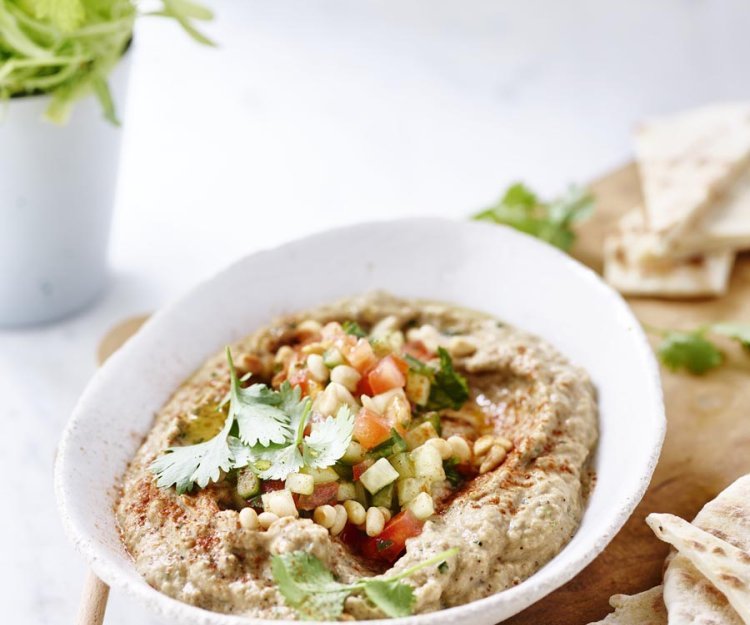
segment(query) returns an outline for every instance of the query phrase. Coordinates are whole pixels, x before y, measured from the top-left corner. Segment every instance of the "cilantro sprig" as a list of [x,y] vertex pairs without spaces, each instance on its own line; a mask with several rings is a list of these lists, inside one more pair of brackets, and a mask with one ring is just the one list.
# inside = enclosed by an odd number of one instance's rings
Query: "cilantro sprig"
[[402,617],[412,614],[415,599],[413,587],[400,581],[420,570],[433,565],[442,565],[448,559],[458,553],[458,547],[440,553],[395,575],[383,578],[362,578],[351,584],[344,584],[336,581],[333,575],[318,558],[304,551],[298,551],[272,556],[272,572],[280,592],[289,606],[295,609],[301,618],[307,620],[336,620],[342,615],[346,598],[353,593],[362,593],[378,608],[389,617]]
[[354,336],[358,338],[367,338],[367,333],[356,321],[350,320],[345,320],[341,325],[344,332],[350,335]]
[[431,383],[428,401],[425,407],[428,412],[447,408],[458,409],[468,400],[469,396],[468,384],[465,378],[454,369],[451,356],[445,348],[438,347],[439,369],[437,369],[409,355],[405,356],[411,370],[416,373],[427,376]]
[[354,426],[354,416],[347,406],[342,406],[334,417],[330,416],[311,425],[309,433],[304,435],[313,409],[310,397],[302,398],[300,389],[284,382],[277,392],[260,383],[243,388],[240,384],[229,348],[226,349],[230,373],[229,410],[221,432],[208,441],[193,445],[169,448],[151,464],[150,469],[157,477],[157,485],[163,489],[174,485],[179,494],[189,492],[196,484],[200,489],[219,479],[221,471],[249,467],[262,479],[282,480],[304,467],[325,468],[333,465],[345,452],[351,440]]
[[592,195],[574,186],[564,195],[550,202],[544,202],[532,191],[522,183],[512,184],[496,204],[474,215],[471,219],[507,225],[545,241],[565,251],[569,251],[575,240],[574,223],[588,218],[594,209],[594,199]]
[[736,341],[750,354],[750,324],[731,322],[721,322],[702,326],[692,330],[684,331],[668,330],[645,326],[646,330],[650,333],[661,337],[661,341],[656,349],[658,355],[663,364],[673,371],[685,370],[696,375],[700,375],[718,367],[725,361],[725,355],[718,345],[709,338],[711,334],[723,336]]

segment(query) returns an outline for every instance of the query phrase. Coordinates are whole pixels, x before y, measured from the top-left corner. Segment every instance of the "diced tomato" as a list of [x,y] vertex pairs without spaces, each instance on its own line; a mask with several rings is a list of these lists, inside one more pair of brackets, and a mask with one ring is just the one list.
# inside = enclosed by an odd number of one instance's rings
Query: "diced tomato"
[[356,391],[356,396],[366,395],[371,397],[375,394],[372,389],[370,385],[367,373],[365,373],[360,379],[357,386]]
[[392,354],[381,360],[367,375],[368,382],[374,394],[379,394],[395,388],[399,388],[405,386],[406,382],[406,378],[395,358]]
[[361,553],[364,543],[367,539],[367,534],[351,523],[347,522],[344,528],[338,537],[350,550],[356,553]]
[[377,359],[369,342],[363,338],[359,338],[353,346],[345,346],[342,350],[343,354],[352,366],[362,374],[376,364]]
[[358,481],[363,473],[374,464],[374,459],[366,459],[361,462],[352,466],[352,478],[354,481]]
[[421,361],[428,361],[435,355],[423,345],[425,344],[418,341],[408,341],[404,347],[404,352],[409,355]]
[[299,495],[296,499],[297,508],[301,510],[313,510],[319,506],[327,504],[334,504],[337,502],[338,486],[338,482],[330,482],[316,485],[314,491],[311,495]]
[[363,407],[356,416],[355,420],[353,436],[360,444],[364,449],[371,449],[389,438],[391,429],[391,424],[384,417],[373,411]]
[[264,493],[285,489],[285,482],[282,480],[263,480],[261,483],[261,491]]
[[416,518],[411,511],[405,510],[393,517],[385,526],[384,530],[377,536],[364,540],[361,553],[366,557],[377,560],[382,560],[392,564],[398,559],[404,550],[406,540],[419,535],[422,531],[424,522]]
[[405,377],[408,373],[409,369],[409,365],[407,361],[399,356],[395,354],[391,354],[391,357],[398,368]]

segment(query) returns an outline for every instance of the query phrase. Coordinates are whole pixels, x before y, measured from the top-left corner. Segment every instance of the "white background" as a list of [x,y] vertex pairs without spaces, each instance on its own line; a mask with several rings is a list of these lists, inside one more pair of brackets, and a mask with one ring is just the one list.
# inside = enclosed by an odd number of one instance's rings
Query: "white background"
[[[207,50],[187,39],[174,25],[157,18],[143,19],[136,35],[129,101],[121,109],[125,122],[125,141],[112,244],[112,282],[98,305],[80,316],[48,327],[0,333],[0,390],[3,429],[0,438],[0,619],[4,623],[70,624],[76,609],[86,567],[66,541],[56,515],[52,486],[52,465],[56,441],[76,398],[94,369],[97,341],[110,326],[128,315],[154,309],[242,254],[336,224],[407,215],[464,216],[492,202],[507,183],[521,178],[545,194],[560,192],[569,182],[583,182],[630,158],[629,130],[642,117],[711,101],[749,98],[750,6],[745,0],[633,0],[622,2],[574,0],[464,1],[225,0],[213,3],[218,20],[204,28],[221,46]],[[114,592],[105,623],[155,625],[138,605]],[[311,280],[336,280],[303,265]]]

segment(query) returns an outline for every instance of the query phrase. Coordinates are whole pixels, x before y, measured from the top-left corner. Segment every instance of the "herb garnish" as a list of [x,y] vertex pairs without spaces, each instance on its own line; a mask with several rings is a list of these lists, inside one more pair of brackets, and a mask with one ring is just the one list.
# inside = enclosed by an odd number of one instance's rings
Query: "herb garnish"
[[359,338],[366,338],[367,334],[363,328],[356,322],[351,320],[346,320],[341,323],[343,329],[346,334],[352,335]]
[[720,322],[688,331],[677,331],[661,329],[645,326],[648,332],[661,336],[662,340],[657,347],[657,353],[663,364],[673,371],[684,369],[691,373],[700,375],[720,366],[724,361],[724,355],[720,348],[707,336],[711,334],[722,335],[738,342],[746,351],[750,352],[750,324],[746,324],[730,322]]
[[157,477],[157,486],[165,488],[175,485],[179,494],[190,491],[195,485],[203,489],[209,482],[219,480],[220,472],[248,466],[262,479],[282,480],[303,467],[324,468],[331,466],[344,454],[351,440],[354,426],[354,416],[347,406],[342,406],[335,415],[313,424],[309,434],[304,434],[312,408],[311,398],[302,398],[300,389],[285,382],[277,392],[263,384],[254,384],[246,388],[240,386],[229,349],[227,349],[231,386],[228,398],[229,408],[223,428],[216,436],[208,441],[194,445],[170,448],[152,463],[150,469]]
[[405,356],[411,370],[416,373],[427,376],[431,383],[429,397],[425,408],[430,411],[441,410],[447,408],[459,409],[469,398],[468,384],[465,378],[454,369],[451,357],[448,351],[442,347],[438,347],[438,353],[440,364],[437,370],[425,363],[409,355]]
[[500,200],[494,205],[474,215],[472,219],[507,225],[545,241],[565,251],[570,249],[575,239],[575,234],[572,228],[574,222],[586,219],[594,209],[594,199],[592,195],[576,187],[571,188],[565,195],[547,203],[541,201],[537,195],[522,183],[515,183],[509,187]]
[[389,617],[399,617],[411,615],[415,599],[412,587],[400,581],[427,566],[444,563],[447,559],[457,554],[459,550],[454,548],[438,554],[393,576],[382,578],[363,578],[351,584],[344,584],[336,581],[331,573],[318,558],[304,551],[298,551],[272,556],[272,573],[280,591],[288,605],[296,610],[300,617],[306,620],[336,620],[341,616],[346,598],[352,593],[361,592],[377,607]]

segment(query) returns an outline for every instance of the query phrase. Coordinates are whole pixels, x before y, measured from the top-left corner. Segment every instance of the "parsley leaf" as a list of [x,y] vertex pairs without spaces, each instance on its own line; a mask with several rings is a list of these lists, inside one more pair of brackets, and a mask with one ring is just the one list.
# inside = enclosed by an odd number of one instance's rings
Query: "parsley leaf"
[[388,578],[363,578],[351,584],[343,584],[335,580],[332,574],[317,557],[303,551],[298,551],[272,556],[272,573],[281,593],[287,604],[295,609],[301,618],[308,620],[336,620],[342,615],[345,600],[352,593],[361,592],[386,615],[392,617],[406,616],[412,613],[414,601],[413,587],[400,582],[406,577],[428,566],[444,563],[446,559],[456,555],[459,550],[454,548],[438,554],[427,560]]
[[745,324],[733,322],[723,322],[711,325],[711,330],[715,333],[720,334],[734,340],[738,341],[744,349],[750,351],[750,324]]
[[351,320],[347,320],[342,323],[342,329],[348,334],[355,336],[359,338],[366,338],[367,334],[361,326],[356,322]]
[[236,447],[231,447],[227,438],[233,422],[229,415],[222,430],[213,438],[208,441],[194,445],[179,447],[172,447],[168,449],[150,465],[150,470],[157,475],[157,486],[165,489],[174,485],[178,494],[189,492],[196,483],[202,489],[211,481],[218,481],[220,474],[220,470],[228,471],[234,466]]
[[241,388],[229,348],[226,351],[230,370],[231,383],[229,416],[237,421],[239,429],[239,437],[242,442],[252,446],[258,444],[265,446],[275,443],[284,443],[290,432],[290,415],[279,407],[282,401],[288,401],[288,393],[286,398],[268,388],[263,384],[254,384],[246,388]]
[[575,239],[573,224],[587,218],[593,210],[594,204],[593,196],[581,189],[573,187],[563,196],[548,203],[542,202],[534,192],[521,183],[515,183],[509,187],[501,199],[493,206],[474,215],[473,219],[506,225],[545,241],[565,251],[570,249]]
[[702,374],[722,364],[723,360],[723,354],[715,344],[705,338],[705,330],[697,330],[690,332],[669,331],[665,333],[662,341],[657,348],[657,353],[664,364],[673,371],[685,369],[694,374]]

